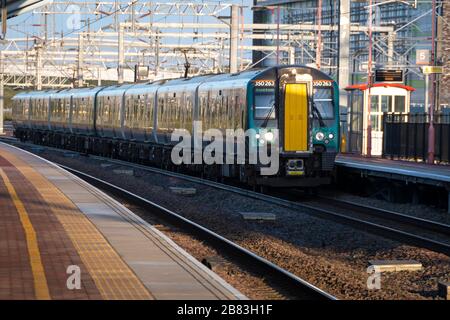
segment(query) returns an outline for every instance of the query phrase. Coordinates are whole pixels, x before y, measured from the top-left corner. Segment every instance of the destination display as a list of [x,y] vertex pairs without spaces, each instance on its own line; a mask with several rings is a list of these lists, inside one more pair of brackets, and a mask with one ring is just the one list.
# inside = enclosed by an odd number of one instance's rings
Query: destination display
[[402,83],[404,79],[402,70],[394,70],[380,69],[375,71],[375,82],[395,82]]

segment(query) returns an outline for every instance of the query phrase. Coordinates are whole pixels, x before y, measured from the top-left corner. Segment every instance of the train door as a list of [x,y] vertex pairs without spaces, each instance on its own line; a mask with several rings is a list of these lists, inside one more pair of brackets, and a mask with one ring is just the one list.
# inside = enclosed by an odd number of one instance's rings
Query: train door
[[69,102],[70,100],[68,115],[67,114],[66,130],[68,130],[72,135],[73,131],[73,117],[74,103],[74,99],[72,94],[70,94],[69,97]]
[[308,87],[307,83],[292,83],[286,84],[285,91],[285,99],[284,103],[285,107],[284,114],[284,150],[288,152],[305,152],[309,150],[308,146],[309,134],[309,126],[308,111],[309,107],[308,100]]
[[27,111],[26,118],[26,127],[31,128],[32,124],[31,125],[32,113],[32,100],[29,96],[27,99],[26,97],[26,107],[27,105],[26,113]]

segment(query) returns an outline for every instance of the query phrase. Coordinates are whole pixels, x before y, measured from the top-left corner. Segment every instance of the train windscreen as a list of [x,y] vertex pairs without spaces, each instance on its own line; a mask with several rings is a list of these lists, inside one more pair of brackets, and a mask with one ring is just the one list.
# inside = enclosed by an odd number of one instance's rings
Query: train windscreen
[[254,106],[255,114],[255,119],[261,120],[270,119],[275,119],[276,115],[275,108],[275,88],[267,87],[262,87],[258,88],[255,88]]
[[319,88],[315,87],[314,90],[314,100],[315,106],[318,112],[323,120],[330,120],[334,119],[335,115],[334,113],[333,92],[332,88]]

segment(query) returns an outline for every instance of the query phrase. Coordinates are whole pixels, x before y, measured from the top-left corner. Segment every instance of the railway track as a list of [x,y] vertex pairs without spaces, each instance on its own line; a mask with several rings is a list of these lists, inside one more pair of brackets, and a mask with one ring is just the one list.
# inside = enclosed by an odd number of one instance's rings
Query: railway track
[[400,213],[389,210],[377,208],[375,207],[334,198],[322,196],[318,197],[333,205],[333,206],[351,210],[355,210],[363,214],[379,219],[389,219],[389,221],[394,221],[412,227],[419,228],[422,230],[442,235],[446,237],[450,237],[450,225],[445,224]]
[[[131,167],[181,179],[188,181],[205,185],[243,195],[270,203],[279,205],[287,208],[301,210],[308,209],[310,213],[316,216],[342,223],[385,237],[408,244],[428,249],[433,251],[450,255],[450,226],[432,221],[424,219],[417,218],[394,212],[332,199],[325,199],[328,203],[333,202],[335,209],[331,206],[325,207],[317,202],[300,202],[285,194],[278,194],[274,196],[263,194],[242,188],[169,171],[127,162],[119,160],[107,159],[107,161],[119,165]],[[349,212],[337,211],[338,207],[345,210],[351,208],[353,213]],[[92,158],[105,161],[105,158],[94,156]],[[440,241],[441,238],[447,239],[447,241]],[[377,221],[372,220],[377,217]],[[405,224],[409,228],[404,228]]]
[[267,260],[208,229],[194,222],[189,220],[174,212],[131,192],[105,181],[71,168],[55,163],[62,168],[68,171],[89,183],[101,189],[128,201],[132,204],[141,207],[162,220],[167,221],[180,228],[189,232],[212,246],[219,252],[223,252],[232,257],[238,259],[239,263],[251,268],[253,272],[266,279],[270,279],[286,292],[290,296],[307,300],[338,300],[334,296],[318,288],[297,276]]
[[[90,156],[91,158],[110,163],[160,174],[212,187],[242,195],[295,210],[301,210],[312,215],[339,223],[349,225],[367,232],[371,233],[407,244],[428,249],[437,252],[445,254],[450,256],[450,247],[449,230],[450,226],[427,220],[379,209],[336,200],[326,199],[328,203],[334,202],[335,208],[331,205],[325,205],[317,201],[310,201],[298,202],[299,197],[298,194],[286,193],[273,195],[263,194],[238,187],[213,181],[201,179],[197,177],[147,166],[124,161],[96,156]],[[441,241],[442,236],[449,241]],[[61,149],[49,148],[60,151]],[[380,217],[383,215],[387,217]]]
[[437,222],[411,216],[391,211],[351,202],[332,198],[319,196],[316,200],[308,200],[300,206],[307,208],[326,218],[326,214],[330,218],[338,222],[343,222],[379,235],[384,236],[408,244],[428,249],[433,251],[450,255],[450,226]]

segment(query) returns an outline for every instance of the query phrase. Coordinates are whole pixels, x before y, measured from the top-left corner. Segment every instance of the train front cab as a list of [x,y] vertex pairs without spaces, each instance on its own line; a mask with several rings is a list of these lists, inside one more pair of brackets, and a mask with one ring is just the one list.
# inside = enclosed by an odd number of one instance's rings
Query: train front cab
[[[338,128],[337,89],[335,82],[322,73],[310,68],[289,67],[273,70],[277,73],[271,81],[264,80],[270,74],[263,74],[260,79],[253,81],[254,87],[254,105],[253,124],[256,128],[265,126],[279,129],[280,157],[280,168],[277,176],[259,176],[256,184],[278,187],[315,187],[330,183],[332,173],[334,169],[334,161],[338,151],[339,132]],[[258,109],[259,92],[269,91],[270,86],[274,81],[279,90],[274,90],[276,105],[275,115],[271,116],[266,113],[264,123],[258,122]],[[257,88],[267,87],[263,90]]]

